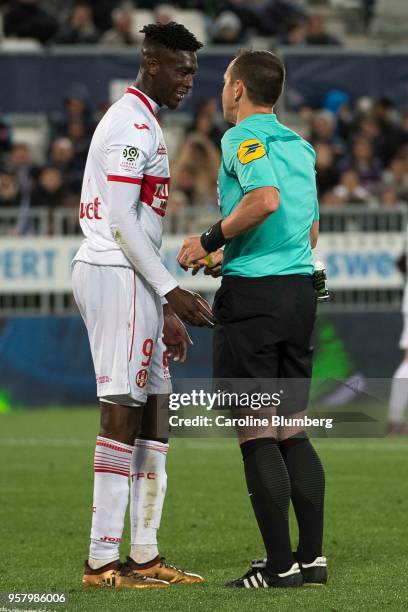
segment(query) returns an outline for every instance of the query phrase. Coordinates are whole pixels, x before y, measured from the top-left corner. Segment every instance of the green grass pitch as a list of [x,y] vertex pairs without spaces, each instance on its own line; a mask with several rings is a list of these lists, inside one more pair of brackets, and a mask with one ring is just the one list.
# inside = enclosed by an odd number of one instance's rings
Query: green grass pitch
[[[96,410],[45,410],[41,411],[22,411],[0,416],[0,591],[27,592],[66,591],[69,595],[68,606],[47,606],[46,610],[113,611],[201,610],[205,611],[274,610],[279,612],[299,610],[339,612],[408,609],[407,552],[408,496],[407,439],[379,439],[317,440],[316,444],[326,467],[327,488],[325,552],[329,561],[330,580],[327,587],[254,591],[223,589],[223,582],[245,572],[250,559],[264,554],[244,484],[241,458],[235,441],[231,439],[205,440],[174,439],[168,458],[168,490],[160,535],[161,552],[171,562],[204,575],[207,581],[203,585],[175,586],[163,591],[144,591],[82,590],[81,585],[82,564],[87,552],[91,515],[93,450],[99,417]],[[129,535],[127,528],[122,551],[126,555]],[[294,539],[296,534],[292,515]]]

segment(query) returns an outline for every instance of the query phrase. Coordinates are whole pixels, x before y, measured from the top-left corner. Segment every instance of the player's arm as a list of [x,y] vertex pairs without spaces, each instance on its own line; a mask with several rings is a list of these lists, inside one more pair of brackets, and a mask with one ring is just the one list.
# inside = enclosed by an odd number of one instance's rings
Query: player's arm
[[[140,200],[140,194],[144,168],[146,164],[147,155],[145,150],[129,145],[110,145],[108,152],[108,208],[110,212],[109,222],[113,237],[132,265],[146,280],[161,297],[165,297],[177,315],[188,323],[199,326],[212,326],[213,320],[210,308],[200,296],[179,288],[177,282],[163,264],[147,236],[137,216],[137,206],[141,205]],[[125,150],[128,154],[126,163],[123,162]],[[133,161],[129,164],[129,154]]]
[[137,272],[139,272],[161,297],[166,295],[177,286],[177,282],[164,266],[149,241],[137,216],[137,210],[140,194],[142,178],[131,178],[108,174],[108,195],[110,215],[110,225],[113,237]]

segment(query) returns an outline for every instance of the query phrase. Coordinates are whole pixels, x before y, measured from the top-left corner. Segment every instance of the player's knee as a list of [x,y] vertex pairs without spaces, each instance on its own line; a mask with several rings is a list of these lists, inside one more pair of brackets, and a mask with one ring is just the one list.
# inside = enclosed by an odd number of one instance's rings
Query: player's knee
[[141,422],[141,410],[134,407],[123,406],[101,402],[101,410],[100,433],[101,436],[121,442],[129,445],[133,445],[135,439],[139,434]]

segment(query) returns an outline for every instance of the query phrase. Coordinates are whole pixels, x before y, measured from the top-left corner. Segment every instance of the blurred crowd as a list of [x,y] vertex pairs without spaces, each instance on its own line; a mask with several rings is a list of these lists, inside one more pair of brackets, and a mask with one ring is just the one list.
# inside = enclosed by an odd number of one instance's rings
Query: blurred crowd
[[[374,207],[383,206],[392,207],[399,203],[408,204],[408,112],[398,112],[388,98],[376,99],[363,98],[351,105],[345,92],[335,91],[328,94],[321,109],[302,108],[295,119],[302,124],[301,132],[314,146],[316,153],[317,185],[321,207],[344,206],[357,204]],[[82,176],[88,149],[94,128],[104,109],[95,114],[90,108],[85,89],[78,84],[67,95],[63,109],[49,117],[49,141],[45,164],[34,164],[29,146],[22,142],[14,141],[12,129],[5,120],[0,118],[0,208],[18,207],[21,211],[43,206],[53,211],[56,207],[78,207]],[[172,182],[169,210],[170,218],[182,218],[185,212],[190,209],[217,211],[217,176],[220,163],[220,144],[223,133],[227,127],[222,118],[218,101],[214,99],[203,99],[197,104],[195,113],[185,131],[171,148],[176,153],[170,158]]]
[[[107,46],[118,46],[134,45],[140,42],[133,25],[133,16],[139,10],[152,10],[156,22],[167,23],[175,18],[175,10],[196,9],[203,23],[208,42],[215,44],[247,44],[254,36],[271,37],[271,42],[292,45],[340,45],[341,41],[330,33],[323,14],[309,12],[294,0],[182,0],[166,3],[154,0],[0,0],[0,6],[3,16],[3,28],[5,37],[29,38],[37,40],[44,45],[51,44],[74,45],[100,44]],[[360,15],[367,28],[376,0],[356,0],[360,5]]]
[[316,112],[306,108],[300,111],[309,128],[307,137],[314,146],[316,153],[316,166],[319,201],[321,206],[335,206],[356,204],[393,206],[398,203],[408,204],[408,111],[399,113],[390,99],[384,97],[380,99],[361,98],[352,106],[343,92],[331,92],[326,98],[324,107]]
[[33,162],[33,152],[26,142],[15,141],[12,128],[5,119],[0,117],[0,207],[18,207],[23,211],[33,208],[44,207],[52,210],[57,207],[72,206],[78,207],[83,173],[91,137],[99,117],[91,111],[85,89],[78,85],[67,95],[63,109],[49,117],[49,139],[45,163],[41,164]]
[[[52,210],[64,207],[73,207],[77,210],[80,198],[82,179],[87,153],[95,126],[107,107],[95,113],[91,110],[86,88],[78,84],[74,86],[66,97],[63,109],[50,115],[48,130],[49,138],[45,163],[41,164],[33,162],[33,152],[27,143],[15,141],[12,126],[0,115],[0,209],[18,208],[24,213],[31,209],[42,207]],[[171,161],[172,186],[170,208],[170,214],[189,207],[205,207],[215,210],[217,201],[217,177],[220,160],[220,143],[225,126],[219,115],[218,101],[206,98],[197,104],[196,111],[185,131],[172,146],[177,150]]]

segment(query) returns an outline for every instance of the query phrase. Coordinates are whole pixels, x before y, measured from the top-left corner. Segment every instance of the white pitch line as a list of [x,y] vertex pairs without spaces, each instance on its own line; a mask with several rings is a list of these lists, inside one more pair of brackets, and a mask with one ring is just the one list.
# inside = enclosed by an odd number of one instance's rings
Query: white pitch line
[[[391,451],[408,450],[408,438],[406,445],[396,441],[390,441],[382,438],[377,441],[368,441],[365,439],[354,442],[349,441],[345,442],[344,439],[337,439],[325,440],[313,439],[313,442],[323,450],[335,451],[342,452],[342,451],[381,450]],[[218,449],[225,449],[226,445],[219,441],[213,442],[206,442],[187,440],[184,445],[185,448],[190,449],[201,449],[205,450],[207,447],[209,450]]]
[[0,437],[0,446],[6,446],[10,447],[17,446],[32,446],[65,447],[90,447],[94,445],[94,440],[86,440],[75,438],[65,438],[61,439],[55,438],[51,438],[32,437],[28,438],[24,437]]
[[[343,439],[323,439],[315,438],[313,441],[323,450],[340,452],[345,451],[362,451],[366,450],[383,451],[393,451],[408,450],[408,437],[405,445],[401,438],[393,439],[388,438],[370,439],[356,439],[355,441]],[[52,438],[30,437],[0,437],[0,447],[40,446],[45,447],[70,448],[76,447],[89,448],[94,446],[94,439],[87,440],[78,438]],[[198,449],[203,450],[226,450],[230,451],[236,443],[232,438],[226,438],[221,440],[201,439],[174,438],[170,443],[175,445],[175,450],[184,448],[190,450]]]

